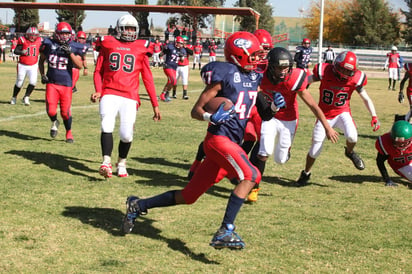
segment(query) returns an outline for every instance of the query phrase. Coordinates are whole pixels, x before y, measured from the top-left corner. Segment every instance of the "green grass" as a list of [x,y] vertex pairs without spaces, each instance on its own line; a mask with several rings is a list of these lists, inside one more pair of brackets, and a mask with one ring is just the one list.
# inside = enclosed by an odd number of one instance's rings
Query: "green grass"
[[[227,180],[223,180],[204,195],[194,205],[154,209],[138,221],[132,235],[120,236],[119,229],[124,212],[124,200],[130,193],[144,197],[185,186],[188,169],[195,156],[198,144],[204,137],[207,124],[190,118],[190,110],[203,86],[197,70],[191,72],[189,101],[181,100],[181,87],[178,92],[179,98],[168,104],[161,103],[162,122],[152,122],[152,109],[143,88],[141,92],[143,103],[137,117],[135,135],[128,162],[129,177],[104,180],[97,173],[100,161],[100,121],[97,104],[90,103],[89,97],[93,90],[92,75],[79,78],[78,91],[73,98],[73,124],[74,144],[64,143],[64,126],[54,141],[49,136],[50,122],[45,112],[44,85],[39,83],[31,99],[33,105],[26,107],[21,103],[22,91],[15,106],[9,104],[15,77],[15,67],[10,63],[0,64],[0,161],[2,170],[0,210],[0,269],[2,273],[220,273],[412,273],[411,192],[408,183],[390,172],[399,187],[389,188],[384,186],[375,163],[376,152],[374,145],[376,137],[390,129],[395,113],[407,113],[408,105],[397,103],[397,92],[386,91],[387,79],[369,79],[367,90],[374,101],[381,123],[381,130],[373,133],[368,112],[357,94],[352,95],[352,112],[359,129],[359,140],[356,150],[364,159],[367,168],[359,172],[344,155],[344,139],[342,135],[337,145],[327,142],[312,171],[311,185],[304,188],[291,187],[304,165],[305,157],[310,145],[314,117],[300,100],[301,116],[290,161],[282,166],[268,162],[257,203],[244,205],[236,220],[237,230],[248,246],[242,251],[215,250],[207,244],[220,224],[232,186]],[[162,70],[154,69],[157,92],[161,92],[165,79]],[[116,130],[113,158],[117,158],[118,134]],[[314,84],[309,89],[316,99],[318,85]]]

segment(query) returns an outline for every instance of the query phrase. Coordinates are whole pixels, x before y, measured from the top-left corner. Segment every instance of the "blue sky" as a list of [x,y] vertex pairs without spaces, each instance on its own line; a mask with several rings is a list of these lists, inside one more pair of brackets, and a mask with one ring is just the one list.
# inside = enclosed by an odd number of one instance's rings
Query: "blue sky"
[[[274,9],[273,16],[299,17],[299,10],[302,9],[307,10],[311,2],[310,0],[288,0],[286,5],[285,0],[270,0],[269,2]],[[122,12],[87,11],[87,17],[83,23],[83,27],[85,30],[96,27],[105,27],[111,25],[115,25],[117,18],[126,13]],[[52,27],[56,24],[56,14],[54,10],[41,10],[39,13],[41,22],[48,21]],[[84,0],[85,3],[92,4],[134,4],[134,0],[111,1],[109,0],[101,1],[103,0]],[[160,13],[151,13],[150,15],[153,19],[154,25],[164,27],[168,16]],[[0,9],[0,17],[3,23],[11,23],[14,13],[13,9]],[[390,0],[389,3],[395,10],[400,8],[405,9],[408,7],[403,0]],[[58,2],[57,0],[37,0],[38,3],[51,3]],[[226,0],[226,7],[232,7],[236,0]],[[149,0],[149,5],[155,5],[158,0]],[[11,0],[0,0],[0,2],[14,2]],[[106,25],[102,26],[102,20]]]

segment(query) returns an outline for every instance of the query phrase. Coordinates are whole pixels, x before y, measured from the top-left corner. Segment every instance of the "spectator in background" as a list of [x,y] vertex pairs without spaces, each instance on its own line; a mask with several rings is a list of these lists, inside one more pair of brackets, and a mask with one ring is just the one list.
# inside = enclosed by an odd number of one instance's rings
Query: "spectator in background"
[[387,70],[385,69],[388,68],[388,80],[389,84],[388,86],[388,90],[395,90],[396,81],[399,79],[399,69],[401,68],[400,59],[401,59],[400,55],[397,51],[397,47],[392,45],[391,52],[386,54],[388,55],[387,56],[383,70]]
[[332,64],[335,58],[335,53],[329,44],[328,47],[326,51],[324,52],[323,56],[323,60],[325,63],[329,63]]
[[[1,35],[0,38],[0,46],[1,50],[0,54],[2,55],[2,62],[5,62],[5,55],[7,44],[7,40],[5,39],[5,35]],[[0,57],[0,64],[1,62],[1,55]]]
[[176,26],[175,29],[173,33],[174,38],[176,41],[176,38],[180,36],[180,31]]
[[164,40],[167,41],[169,40],[169,36],[170,34],[169,29],[167,26],[164,32]]

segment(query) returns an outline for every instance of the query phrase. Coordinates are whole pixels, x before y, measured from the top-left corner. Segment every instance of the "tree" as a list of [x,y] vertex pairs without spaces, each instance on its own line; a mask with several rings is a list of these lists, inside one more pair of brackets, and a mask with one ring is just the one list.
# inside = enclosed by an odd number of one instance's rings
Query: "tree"
[[[193,27],[194,31],[200,28],[207,28],[213,21],[213,16],[205,14],[180,14],[182,15],[170,17],[167,22],[167,26],[173,26],[179,24],[179,23],[185,27]],[[158,5],[166,5],[189,6],[200,6],[215,7],[224,5],[225,0],[158,0]]]
[[350,44],[357,46],[364,46],[387,45],[398,44],[400,40],[400,29],[399,16],[391,10],[387,2],[380,0],[352,0],[352,3],[348,7],[344,14],[344,34],[343,43]]
[[[260,13],[259,24],[259,29],[266,29],[269,33],[273,34],[275,22],[272,16],[273,10],[272,6],[268,2],[268,0],[239,0],[233,5],[236,7],[249,7],[255,10]],[[254,32],[256,29],[255,18],[252,16],[237,16],[235,20],[240,22],[240,29],[244,31]]]
[[410,0],[404,0],[408,7],[408,10],[401,10],[401,12],[405,17],[404,29],[401,32],[403,38],[407,44],[411,44],[412,42],[412,1]]
[[[86,17],[85,11],[83,10],[74,10],[76,11],[70,10],[56,10],[57,18],[56,18],[58,22],[62,22],[63,21],[69,23],[75,31],[82,30],[81,26],[83,22]],[[83,4],[85,0],[59,0],[59,3],[79,3]]]
[[[136,12],[132,15],[135,16],[138,22],[139,26],[139,37],[142,38],[149,38],[151,34],[151,33],[148,20],[149,12]],[[138,5],[148,5],[148,1],[146,0],[135,0],[135,4]]]
[[[16,27],[16,32],[25,32],[29,27],[34,26],[38,27],[37,26],[39,22],[39,14],[38,9],[14,9],[15,13],[15,15],[13,19],[14,24]],[[14,2],[37,2],[34,0],[14,0]]]
[[[323,30],[323,40],[332,43],[338,43],[342,41],[344,36],[344,20],[343,16],[344,12],[348,5],[349,1],[347,0],[325,0],[324,5]],[[320,11],[320,1],[312,1],[308,14],[308,16],[305,21],[304,25],[303,25],[307,33],[308,38],[315,40],[319,39]]]

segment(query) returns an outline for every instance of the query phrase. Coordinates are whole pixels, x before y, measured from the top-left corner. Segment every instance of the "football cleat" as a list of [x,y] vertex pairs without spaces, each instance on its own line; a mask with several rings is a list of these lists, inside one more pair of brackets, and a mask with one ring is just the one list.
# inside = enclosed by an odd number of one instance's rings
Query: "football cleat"
[[117,169],[117,173],[118,177],[128,177],[128,173],[126,168],[126,164],[124,163],[117,163],[116,165]]
[[222,225],[219,229],[214,235],[209,245],[217,249],[227,248],[232,249],[243,249],[245,246],[245,244],[238,234],[234,231],[236,227],[232,224],[225,224],[227,225]]
[[73,134],[72,136],[71,130],[70,130],[66,132],[66,143],[74,143]]
[[112,176],[112,167],[111,163],[103,162],[100,166],[99,170],[99,174],[104,177],[107,178],[111,178]]
[[28,96],[24,96],[22,100],[24,104],[24,105],[29,106],[30,105],[30,101]]
[[52,125],[50,131],[50,135],[53,139],[54,138],[57,136],[58,132],[58,128],[60,124],[61,123],[57,120],[56,120],[52,122]]
[[124,234],[130,234],[134,226],[136,218],[140,216],[141,215],[146,215],[148,211],[141,211],[139,205],[138,206],[139,197],[135,196],[129,196],[126,201],[126,213],[122,223],[121,230]]
[[295,182],[296,187],[303,187],[309,184],[308,183],[308,182],[310,178],[311,173],[307,174],[306,173],[303,169],[301,172],[301,174],[299,178],[296,182],[296,184]]
[[12,97],[10,101],[11,106],[12,105],[15,105],[16,103],[16,97]]
[[248,202],[257,202],[258,198],[258,193],[260,189],[261,188],[256,188],[252,189],[252,190],[248,196],[247,199]]
[[353,151],[350,153],[347,152],[347,148],[345,146],[345,156],[349,158],[353,163],[355,167],[359,170],[361,170],[365,169],[365,167],[364,163],[362,159],[357,153]]

